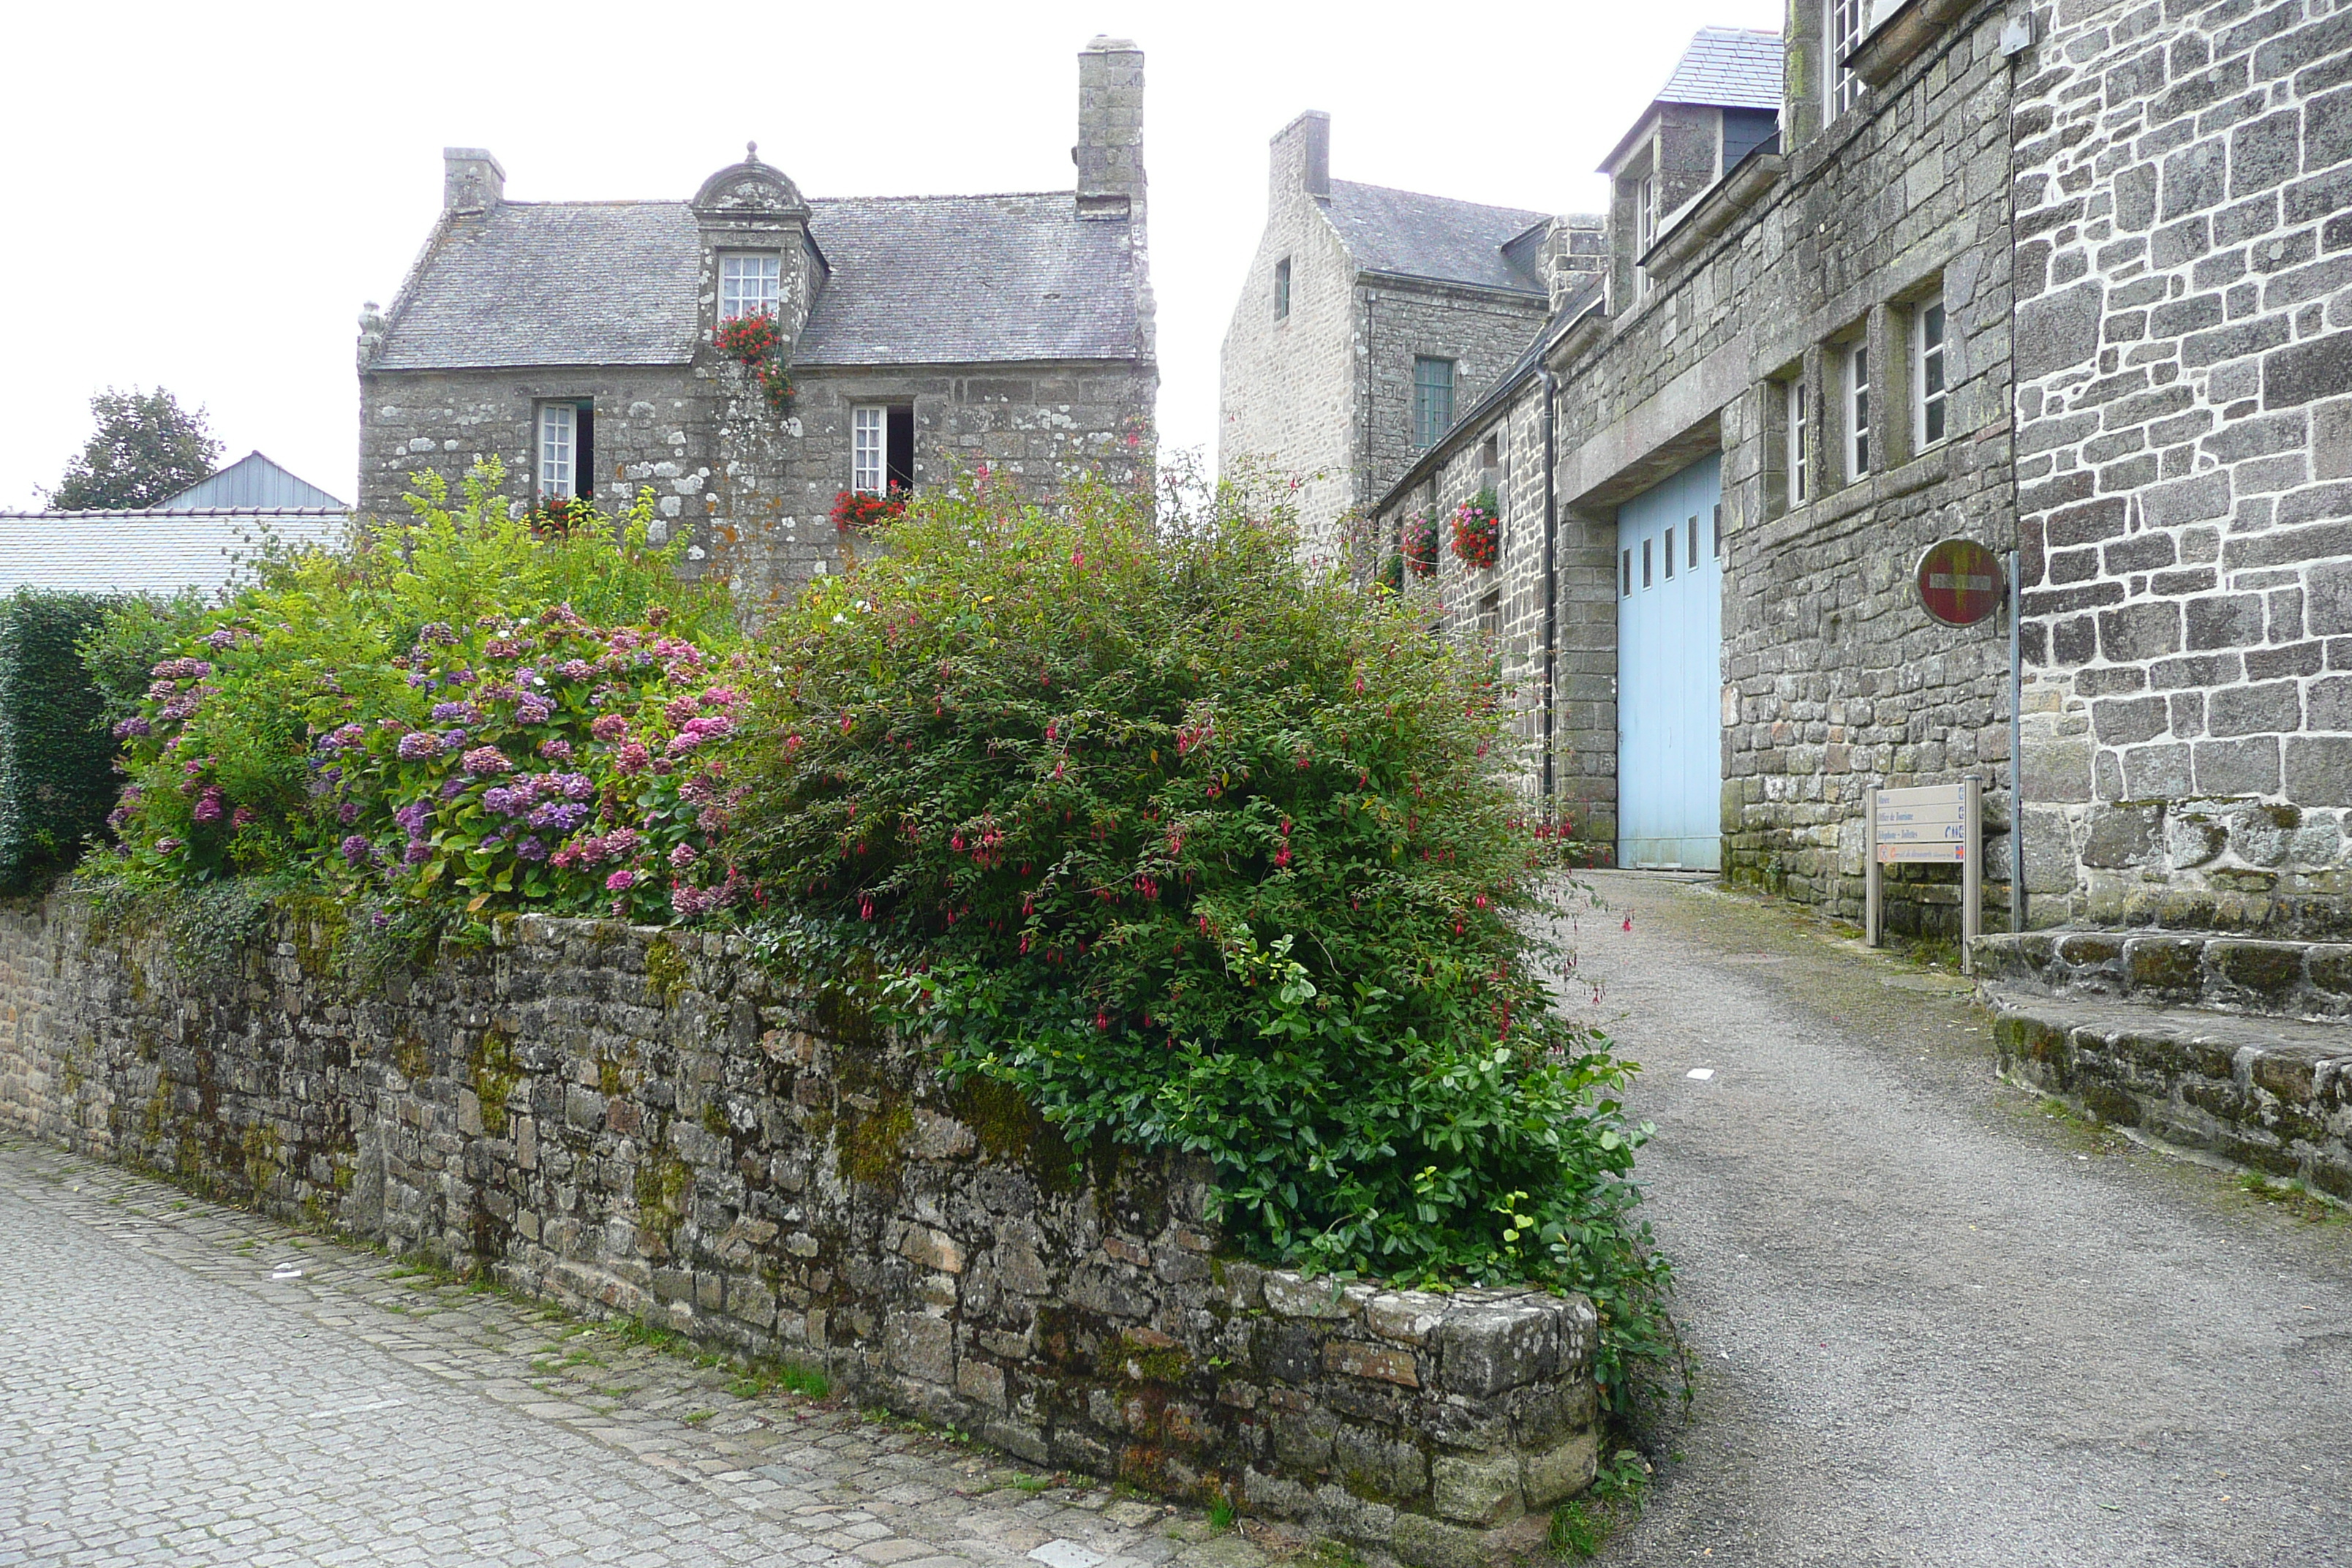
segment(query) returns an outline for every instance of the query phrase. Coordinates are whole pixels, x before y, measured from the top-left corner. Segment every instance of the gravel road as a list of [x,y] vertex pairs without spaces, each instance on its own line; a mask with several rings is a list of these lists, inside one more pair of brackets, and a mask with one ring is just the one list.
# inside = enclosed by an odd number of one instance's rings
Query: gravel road
[[1596,1012],[1645,1070],[1634,1105],[1658,1130],[1643,1160],[1654,1225],[1684,1273],[1682,1310],[1703,1366],[1695,1420],[1663,1463],[1646,1515],[1603,1552],[1611,1563],[2262,1565],[2352,1564],[2352,1225],[2247,1196],[2224,1175],[2156,1155],[2062,1118],[1995,1079],[1989,1021],[1960,983],[1842,942],[1786,908],[1668,877],[1602,872],[1592,879],[1609,910],[1578,920],[1579,975],[1602,988]]

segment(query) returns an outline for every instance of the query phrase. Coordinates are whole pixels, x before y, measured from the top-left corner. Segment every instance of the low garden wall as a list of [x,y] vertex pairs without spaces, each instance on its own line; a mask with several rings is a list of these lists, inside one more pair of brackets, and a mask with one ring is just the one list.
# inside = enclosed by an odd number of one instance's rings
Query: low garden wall
[[64,895],[0,909],[0,1127],[164,1173],[207,1194],[438,1258],[576,1309],[633,1314],[733,1352],[818,1363],[861,1399],[965,1429],[1014,1454],[1181,1496],[1226,1495],[1241,1509],[1431,1568],[1486,1561],[1540,1539],[1545,1510],[1589,1483],[1595,1461],[1594,1312],[1587,1300],[1525,1291],[1395,1292],[1265,1269],[1226,1256],[1195,1163],[1065,1144],[1014,1096],[984,1084],[950,1089],[911,1050],[838,1008],[782,994],[734,939],[539,916],[502,921],[495,942],[360,992],[331,972],[334,911],[279,912],[226,963],[184,974],[161,934],[95,933],[86,907]]

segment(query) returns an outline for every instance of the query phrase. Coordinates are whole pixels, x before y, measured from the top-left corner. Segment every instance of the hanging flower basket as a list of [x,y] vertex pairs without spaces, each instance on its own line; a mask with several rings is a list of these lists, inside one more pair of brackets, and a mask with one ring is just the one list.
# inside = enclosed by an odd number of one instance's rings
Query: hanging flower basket
[[719,325],[712,342],[720,353],[748,367],[760,366],[778,352],[782,343],[782,333],[772,316],[763,313],[729,319]]
[[782,416],[790,410],[794,390],[786,369],[779,361],[768,360],[761,363],[752,368],[752,377],[774,415]]
[[1500,530],[1496,491],[1486,487],[1475,498],[1458,504],[1453,519],[1452,550],[1455,556],[1475,569],[1493,568],[1498,560]]
[[838,493],[831,510],[831,519],[840,531],[862,530],[901,517],[907,508],[904,490],[895,489],[887,496],[856,490],[844,490]]
[[1438,567],[1439,529],[1434,520],[1423,514],[1416,514],[1404,522],[1400,543],[1402,560],[1415,576],[1433,576]]
[[1375,581],[1381,586],[1393,593],[1402,593],[1404,581],[1404,560],[1401,554],[1390,553],[1382,559],[1378,569]]

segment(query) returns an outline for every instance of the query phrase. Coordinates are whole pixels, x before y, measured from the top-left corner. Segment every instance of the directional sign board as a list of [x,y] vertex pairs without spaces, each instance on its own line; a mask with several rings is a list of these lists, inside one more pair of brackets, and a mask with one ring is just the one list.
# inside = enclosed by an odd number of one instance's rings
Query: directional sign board
[[1881,863],[1916,862],[1958,862],[1965,859],[1969,832],[1966,782],[1874,791],[1877,852]]
[[1864,808],[1867,845],[1865,930],[1871,946],[1881,942],[1885,865],[1903,863],[1958,864],[1961,873],[1962,973],[1974,973],[1973,943],[1979,933],[1982,860],[1980,781],[1969,778],[1949,784],[1890,789],[1874,787],[1865,792]]

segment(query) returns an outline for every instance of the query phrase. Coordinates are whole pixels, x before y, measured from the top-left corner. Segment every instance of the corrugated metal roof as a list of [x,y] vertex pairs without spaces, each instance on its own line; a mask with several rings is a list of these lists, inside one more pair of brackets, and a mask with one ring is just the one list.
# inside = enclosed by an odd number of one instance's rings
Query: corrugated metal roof
[[796,364],[939,364],[1049,360],[1132,360],[1142,356],[1130,224],[1123,218],[1077,218],[1074,195],[1066,193],[812,201],[811,230],[830,268],[794,354]]
[[286,509],[321,508],[344,510],[347,504],[289,472],[257,450],[158,505],[157,510],[177,510],[251,508]]
[[171,594],[190,587],[211,594],[229,584],[239,574],[238,558],[255,555],[267,537],[297,546],[336,544],[345,537],[351,521],[343,508],[273,509],[237,508],[118,511],[0,511],[0,594],[23,586],[86,592]]
[[[1129,224],[1123,219],[1079,218],[1071,192],[970,196],[813,200],[810,229],[830,268],[796,353],[798,363],[847,364],[995,363],[1043,359],[1134,359],[1141,356]],[[505,204],[482,216],[455,218],[425,259],[373,365],[381,370],[689,363],[697,348],[699,233],[692,210],[682,201],[596,204]]]
[[1474,203],[1334,179],[1325,212],[1360,268],[1373,271],[1540,295],[1549,292],[1539,272],[1519,266],[1505,247],[1532,226],[1545,222],[1549,215]]

